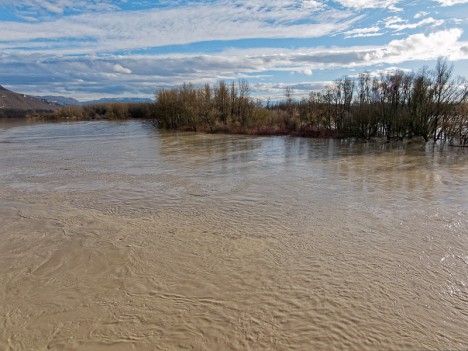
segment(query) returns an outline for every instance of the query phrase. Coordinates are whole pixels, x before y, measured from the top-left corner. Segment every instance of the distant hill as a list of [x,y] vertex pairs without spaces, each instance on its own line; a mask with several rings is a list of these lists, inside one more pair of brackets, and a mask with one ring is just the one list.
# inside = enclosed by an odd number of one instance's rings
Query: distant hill
[[86,104],[107,103],[118,103],[120,102],[125,103],[150,103],[154,101],[148,98],[101,98],[103,99],[81,102],[81,104]]
[[37,96],[37,98],[53,103],[63,106],[75,105],[79,105],[82,103],[81,102],[73,98],[69,98],[61,96]]
[[84,105],[106,103],[120,103],[118,102],[127,103],[149,103],[154,102],[148,98],[104,98],[100,99],[81,102],[73,98],[69,98],[61,96],[38,96],[39,99],[48,101],[48,102],[62,106],[79,105]]
[[58,105],[50,102],[27,95],[13,92],[5,88],[0,85],[0,113],[3,109],[3,111],[52,111],[56,109]]
[[148,98],[103,98],[103,99],[81,102],[75,99],[61,96],[54,96],[50,95],[46,96],[38,96],[36,97],[18,93],[9,90],[0,85],[0,117],[23,117],[34,111],[40,112],[53,111],[64,106],[109,103],[150,103],[154,101]]

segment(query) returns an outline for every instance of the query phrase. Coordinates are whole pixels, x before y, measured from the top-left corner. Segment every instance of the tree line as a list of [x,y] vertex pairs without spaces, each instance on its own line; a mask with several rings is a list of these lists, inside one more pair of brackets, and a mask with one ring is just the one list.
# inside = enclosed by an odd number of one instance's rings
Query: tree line
[[71,105],[58,108],[54,111],[40,112],[42,111],[28,112],[28,117],[32,119],[59,120],[83,120],[106,119],[114,120],[131,119],[150,119],[155,118],[154,111],[154,104],[150,103],[134,103],[113,102],[109,103],[99,103],[83,105]]
[[161,128],[231,132],[239,132],[255,134],[286,134],[321,137],[351,137],[367,140],[383,138],[387,141],[409,139],[419,137],[427,141],[451,141],[455,139],[466,145],[468,130],[468,85],[462,78],[452,78],[453,66],[444,59],[439,59],[434,69],[423,68],[416,73],[409,73],[399,70],[374,76],[369,73],[363,73],[356,77],[344,77],[335,81],[320,92],[312,91],[309,95],[298,100],[294,98],[294,92],[290,89],[286,89],[284,101],[275,104],[265,103],[251,98],[249,84],[244,80],[228,84],[222,80],[213,86],[207,84],[197,88],[190,84],[183,84],[180,88],[158,90],[155,95],[155,121]]

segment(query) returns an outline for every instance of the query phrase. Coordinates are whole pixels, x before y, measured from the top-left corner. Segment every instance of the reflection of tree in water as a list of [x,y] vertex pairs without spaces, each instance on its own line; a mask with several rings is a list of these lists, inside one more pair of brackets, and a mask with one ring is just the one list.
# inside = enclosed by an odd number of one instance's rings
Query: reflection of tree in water
[[[458,162],[453,162],[453,157],[464,157],[458,149],[453,149],[442,144],[435,147],[422,145],[387,144],[383,145],[367,144],[363,145],[354,145],[352,149],[340,147],[340,157],[332,161],[327,162],[327,166],[335,176],[339,177],[351,187],[356,187],[366,194],[367,201],[373,201],[374,196],[386,196],[391,202],[396,193],[406,192],[408,198],[416,201],[421,199],[429,201],[444,200],[444,179],[453,167],[457,167]],[[454,175],[460,174],[459,170],[454,169]]]

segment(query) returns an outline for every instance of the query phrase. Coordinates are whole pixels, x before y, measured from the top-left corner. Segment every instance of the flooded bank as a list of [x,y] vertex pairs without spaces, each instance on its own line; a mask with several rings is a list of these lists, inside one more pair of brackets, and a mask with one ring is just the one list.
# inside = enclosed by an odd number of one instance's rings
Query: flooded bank
[[0,126],[0,350],[257,350],[413,350],[436,349],[462,350],[468,348],[468,210],[467,157],[465,149],[420,145],[378,145],[282,137],[260,137],[164,133],[140,122],[98,122]]

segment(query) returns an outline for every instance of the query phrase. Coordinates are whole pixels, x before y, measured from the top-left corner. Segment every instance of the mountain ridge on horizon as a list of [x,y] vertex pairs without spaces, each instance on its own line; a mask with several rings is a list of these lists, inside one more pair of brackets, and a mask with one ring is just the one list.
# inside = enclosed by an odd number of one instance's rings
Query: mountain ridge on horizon
[[17,111],[53,111],[60,105],[33,96],[20,93],[14,92],[0,85],[0,111],[12,110]]
[[50,95],[36,96],[20,93],[10,90],[1,85],[0,86],[0,112],[2,112],[0,116],[6,115],[5,111],[16,111],[22,113],[32,111],[53,111],[60,107],[69,106],[78,106],[91,104],[108,103],[150,103],[154,101],[147,98],[135,98],[131,97],[115,98],[104,98],[86,101],[80,101],[76,99],[68,97]]
[[61,96],[46,95],[44,96],[36,96],[37,98],[61,105],[62,106],[76,106],[93,104],[106,103],[150,103],[154,101],[149,98],[124,97],[118,98],[104,98],[92,100],[82,101],[73,98]]

